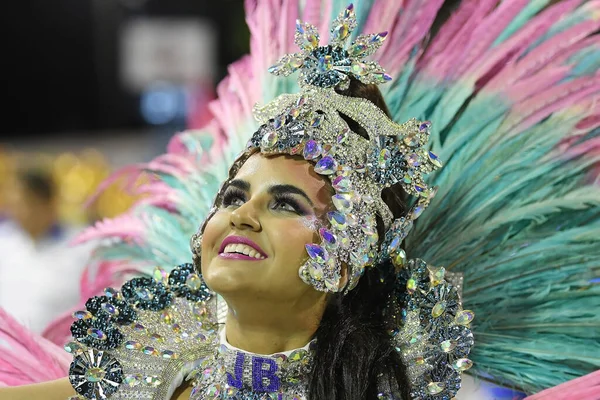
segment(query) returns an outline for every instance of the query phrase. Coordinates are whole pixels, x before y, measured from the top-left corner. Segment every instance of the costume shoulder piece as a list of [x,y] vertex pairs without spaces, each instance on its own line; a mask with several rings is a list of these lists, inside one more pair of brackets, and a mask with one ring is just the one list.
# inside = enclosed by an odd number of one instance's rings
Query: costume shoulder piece
[[92,400],[111,399],[168,399],[180,384],[186,374],[192,371],[215,347],[218,341],[215,299],[191,264],[183,264],[168,273],[157,267],[153,278],[145,277],[135,278],[125,283],[119,291],[111,288],[105,289],[105,295],[92,297],[87,301],[85,310],[74,313],[76,320],[70,327],[74,340],[64,347],[74,358],[69,370],[69,380],[78,395],[71,398]]

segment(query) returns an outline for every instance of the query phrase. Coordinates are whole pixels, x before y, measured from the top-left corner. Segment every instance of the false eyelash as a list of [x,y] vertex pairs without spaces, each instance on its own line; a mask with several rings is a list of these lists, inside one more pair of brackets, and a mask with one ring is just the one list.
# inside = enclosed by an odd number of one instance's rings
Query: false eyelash
[[240,189],[233,187],[229,186],[226,190],[223,196],[222,205],[225,207],[230,206],[235,198],[239,198],[245,201],[246,197],[246,193]]
[[274,197],[274,202],[276,203],[280,202],[284,202],[290,205],[294,209],[297,214],[301,215],[305,215],[309,213],[294,197],[294,196],[287,194],[280,194]]

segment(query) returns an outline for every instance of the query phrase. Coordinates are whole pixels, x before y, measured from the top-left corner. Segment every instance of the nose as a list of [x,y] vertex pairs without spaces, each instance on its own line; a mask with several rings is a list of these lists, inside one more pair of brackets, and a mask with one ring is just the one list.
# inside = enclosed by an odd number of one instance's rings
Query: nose
[[231,213],[230,220],[230,226],[237,229],[242,230],[249,229],[255,231],[259,231],[261,227],[259,220],[257,216],[255,208],[250,200],[244,204],[236,209]]

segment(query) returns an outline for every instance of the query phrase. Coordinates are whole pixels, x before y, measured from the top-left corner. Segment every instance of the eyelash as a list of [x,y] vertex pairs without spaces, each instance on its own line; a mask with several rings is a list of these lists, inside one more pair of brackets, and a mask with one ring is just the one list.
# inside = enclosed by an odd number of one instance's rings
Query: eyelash
[[[285,194],[276,195],[273,199],[273,204],[275,205],[286,204],[292,207],[293,211],[286,209],[281,209],[281,210],[295,213],[299,215],[306,215],[307,213],[301,205],[293,196]],[[235,206],[234,202],[237,198],[243,201],[246,201],[246,193],[240,189],[234,188],[230,188],[226,190],[223,196],[222,206],[226,208],[231,206]]]

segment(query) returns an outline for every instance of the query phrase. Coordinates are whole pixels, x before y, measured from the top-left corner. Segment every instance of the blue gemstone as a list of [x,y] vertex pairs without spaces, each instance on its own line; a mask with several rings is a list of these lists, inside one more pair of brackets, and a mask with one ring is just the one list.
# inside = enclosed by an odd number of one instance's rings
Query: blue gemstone
[[324,228],[320,228],[322,229],[319,229],[320,236],[322,237],[326,244],[331,245],[335,245],[337,241],[337,239],[335,235],[330,231]]
[[310,257],[316,261],[321,263],[325,262],[329,259],[329,255],[326,250],[322,247],[318,245],[314,244],[308,244],[306,245],[305,246],[307,251]]
[[317,158],[321,153],[321,146],[315,141],[311,139],[307,141],[304,147],[303,155],[306,160],[311,160]]
[[330,156],[326,156],[321,159],[317,163],[314,168],[316,172],[322,175],[330,175],[334,173],[337,168],[337,162]]

